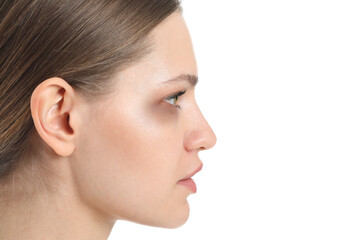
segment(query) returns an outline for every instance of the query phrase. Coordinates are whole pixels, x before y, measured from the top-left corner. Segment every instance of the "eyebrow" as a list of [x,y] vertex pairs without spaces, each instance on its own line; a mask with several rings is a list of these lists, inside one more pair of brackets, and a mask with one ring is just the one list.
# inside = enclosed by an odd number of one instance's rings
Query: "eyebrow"
[[177,85],[185,81],[186,83],[187,81],[190,85],[190,86],[194,87],[197,85],[198,81],[198,76],[189,74],[182,74],[178,76],[169,80],[160,83],[160,86],[168,86]]

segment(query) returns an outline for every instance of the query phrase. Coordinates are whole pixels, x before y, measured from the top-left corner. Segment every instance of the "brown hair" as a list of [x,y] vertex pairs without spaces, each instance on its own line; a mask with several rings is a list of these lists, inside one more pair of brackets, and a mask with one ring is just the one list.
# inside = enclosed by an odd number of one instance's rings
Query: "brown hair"
[[60,0],[53,1],[47,0],[2,0],[0,4],[0,179],[11,174],[14,170],[17,162],[27,151],[34,126],[31,116],[30,107],[31,94],[38,84],[48,78],[56,76],[63,78],[82,96],[89,99],[109,93],[111,85],[109,80],[112,75],[138,60],[149,52],[151,45],[148,36],[151,30],[168,16],[177,10],[181,11],[180,2],[176,0]]

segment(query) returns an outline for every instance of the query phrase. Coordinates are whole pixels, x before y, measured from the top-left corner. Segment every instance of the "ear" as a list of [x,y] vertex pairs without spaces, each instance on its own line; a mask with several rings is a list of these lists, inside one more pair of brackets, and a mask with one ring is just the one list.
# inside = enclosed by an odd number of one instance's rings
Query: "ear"
[[65,157],[71,155],[75,148],[75,135],[77,118],[75,106],[76,106],[76,97],[74,89],[63,79],[55,77],[56,78],[51,78],[44,81],[36,87],[31,97],[31,112],[35,127],[41,138],[59,155]]

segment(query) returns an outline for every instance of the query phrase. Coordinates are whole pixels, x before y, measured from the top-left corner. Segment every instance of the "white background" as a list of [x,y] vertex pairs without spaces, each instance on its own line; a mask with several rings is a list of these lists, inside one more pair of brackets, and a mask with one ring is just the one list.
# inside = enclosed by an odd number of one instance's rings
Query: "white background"
[[195,177],[199,191],[188,198],[191,210],[188,222],[178,229],[166,229],[150,227],[122,221],[117,222],[108,240],[123,239],[173,239],[230,239],[249,240],[338,239],[345,240],[360,239],[360,12],[359,1],[305,0],[298,1],[282,0],[252,0],[245,1],[227,0],[217,1],[183,0],[184,16],[191,33],[199,70],[199,83],[196,89],[196,99],[203,113],[219,139],[214,149],[198,154],[205,166]]

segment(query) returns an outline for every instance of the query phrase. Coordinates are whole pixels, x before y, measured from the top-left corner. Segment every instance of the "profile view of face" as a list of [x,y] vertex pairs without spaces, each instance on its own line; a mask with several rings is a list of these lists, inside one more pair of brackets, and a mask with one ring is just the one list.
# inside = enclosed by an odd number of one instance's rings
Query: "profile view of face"
[[[115,80],[114,91],[96,108],[89,103],[82,110],[87,122],[80,127],[76,150],[71,158],[76,184],[83,200],[90,205],[115,219],[122,219],[148,225],[173,228],[183,225],[189,217],[189,206],[186,198],[195,191],[179,182],[201,168],[202,163],[198,155],[199,151],[213,147],[216,141],[216,136],[201,112],[195,100],[194,89],[194,76],[197,76],[197,68],[191,41],[187,27],[181,14],[177,12],[171,15],[151,32],[150,38],[153,42],[153,52],[123,71],[118,73]],[[184,91],[180,97],[168,98]],[[166,82],[171,79],[177,79],[177,81]]]

